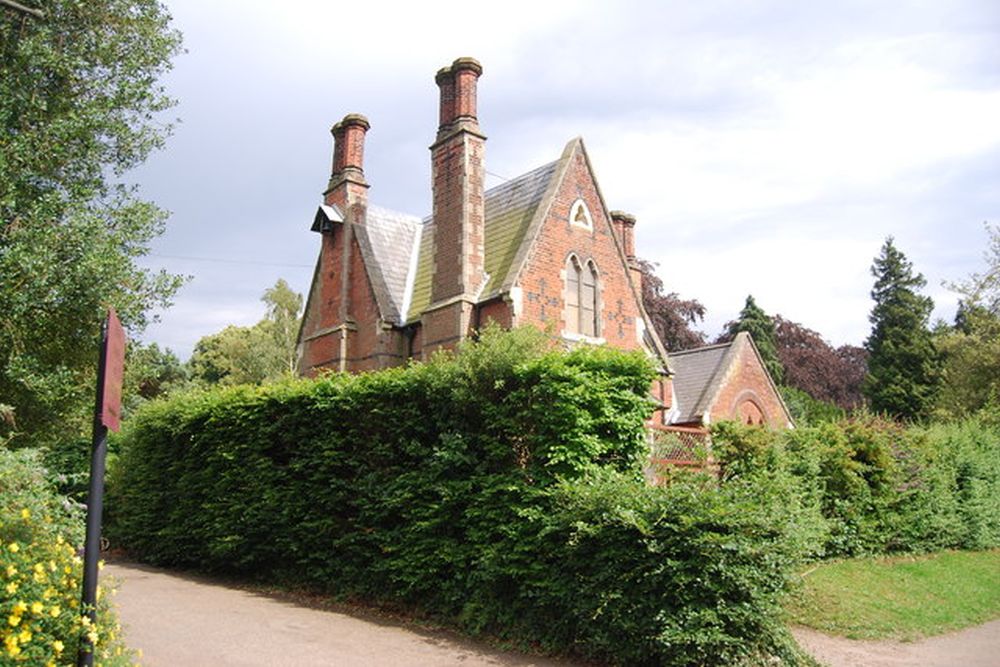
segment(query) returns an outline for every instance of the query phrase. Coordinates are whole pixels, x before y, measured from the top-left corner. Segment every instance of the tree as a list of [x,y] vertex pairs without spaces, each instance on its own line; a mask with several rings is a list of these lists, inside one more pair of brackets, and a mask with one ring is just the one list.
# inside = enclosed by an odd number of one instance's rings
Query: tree
[[775,340],[775,326],[772,320],[756,303],[752,295],[748,295],[744,307],[740,312],[737,320],[727,323],[725,331],[716,342],[726,342],[732,340],[737,333],[745,331],[750,334],[761,356],[763,363],[776,384],[781,384],[783,379],[783,370],[781,362],[778,357]]
[[984,256],[986,271],[974,274],[964,281],[947,285],[961,295],[954,328],[947,328],[938,334],[936,341],[943,363],[940,389],[936,405],[936,413],[943,418],[969,414],[983,408],[990,403],[1000,404],[1000,225],[985,225],[990,241]]
[[303,297],[292,290],[282,278],[272,287],[265,290],[262,300],[267,306],[266,316],[252,327],[228,326],[220,332],[201,338],[195,346],[189,365],[192,378],[204,384],[258,384],[292,374],[295,370],[296,340]]
[[642,296],[643,306],[650,318],[653,327],[668,351],[676,351],[694,348],[705,344],[705,335],[692,327],[704,319],[705,307],[695,299],[681,299],[676,292],[666,292],[663,282],[655,273],[656,265],[641,258],[638,263],[642,276]]
[[296,366],[296,347],[299,324],[299,315],[303,306],[303,296],[293,291],[284,279],[279,279],[274,286],[265,290],[262,300],[267,306],[267,315],[265,321],[273,339],[276,354],[275,366],[280,366],[283,372],[294,373]]
[[170,16],[156,0],[50,0],[40,18],[3,6],[0,10],[0,332],[0,395],[11,407],[18,442],[39,442],[84,430],[88,426],[100,324],[107,306],[113,306],[132,335],[141,332],[153,307],[166,306],[182,281],[179,277],[138,267],[136,260],[147,252],[150,240],[162,232],[166,215],[124,184],[120,177],[161,145],[170,130],[155,115],[174,104],[157,82],[180,47],[180,35],[169,27]]
[[866,354],[862,348],[846,345],[835,349],[826,342],[819,333],[776,315],[773,319],[775,327],[775,342],[778,358],[784,370],[783,382],[787,386],[803,391],[814,399],[833,404],[844,410],[860,407],[863,402],[861,387],[866,370]]
[[911,420],[925,417],[933,399],[939,376],[939,360],[928,324],[933,305],[932,299],[917,292],[927,283],[921,274],[914,275],[912,265],[889,236],[874,262],[871,271],[875,281],[871,296],[875,303],[869,319],[874,328],[864,345],[869,354],[868,371],[862,388],[873,410],[898,418]]

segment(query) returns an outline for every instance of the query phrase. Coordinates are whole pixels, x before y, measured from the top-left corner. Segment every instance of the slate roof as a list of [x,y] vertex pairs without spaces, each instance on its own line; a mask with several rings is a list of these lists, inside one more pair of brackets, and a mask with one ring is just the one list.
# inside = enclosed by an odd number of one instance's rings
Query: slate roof
[[[385,319],[400,324],[416,321],[430,304],[433,256],[432,247],[434,224],[430,217],[422,220],[414,216],[369,205],[366,224],[358,228],[358,237],[376,296]],[[485,270],[489,277],[480,295],[483,300],[500,294],[511,272],[516,270],[515,259],[537,210],[542,201],[560,161],[553,161],[485,192]]]
[[408,279],[412,279],[412,258],[420,240],[423,224],[418,217],[369,205],[365,224],[356,228],[359,244],[365,257],[365,264],[383,315],[387,320],[399,322],[405,306],[409,289]]
[[668,357],[671,367],[675,374],[673,380],[674,402],[678,411],[671,421],[675,423],[700,422],[703,414],[708,409],[722,379],[730,357],[729,353],[736,340],[728,343],[713,345],[680,352],[669,353]]

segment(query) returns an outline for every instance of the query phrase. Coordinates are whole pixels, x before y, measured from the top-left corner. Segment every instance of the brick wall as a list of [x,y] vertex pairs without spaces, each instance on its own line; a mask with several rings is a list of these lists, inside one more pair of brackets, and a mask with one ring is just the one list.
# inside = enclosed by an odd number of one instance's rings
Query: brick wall
[[787,418],[780,400],[767,376],[765,371],[753,349],[748,344],[741,346],[738,358],[724,380],[716,402],[710,408],[712,422],[728,419],[746,422],[750,416],[755,424],[760,418],[773,428],[786,428]]
[[[583,266],[592,259],[598,270],[598,296],[600,331],[598,336],[614,347],[633,349],[640,347],[636,325],[640,310],[628,282],[628,271],[617,248],[611,223],[607,218],[584,154],[579,144],[571,156],[565,180],[560,187],[519,280],[519,285],[523,288],[522,315],[517,323],[553,324],[557,334],[567,329],[564,285],[567,260],[571,253],[576,255]],[[572,223],[569,219],[572,205],[582,198],[592,218],[592,228],[588,229]]]

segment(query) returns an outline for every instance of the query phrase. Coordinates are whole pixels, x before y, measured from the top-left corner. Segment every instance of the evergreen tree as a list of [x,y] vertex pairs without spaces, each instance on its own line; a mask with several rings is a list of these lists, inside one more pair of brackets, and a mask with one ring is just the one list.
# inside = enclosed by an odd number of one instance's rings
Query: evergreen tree
[[766,368],[776,384],[782,384],[784,370],[777,353],[775,325],[773,320],[757,305],[752,295],[748,295],[744,307],[740,312],[738,319],[727,324],[725,333],[719,339],[720,341],[731,340],[740,332],[744,331],[749,333],[757,347]]
[[869,353],[868,372],[862,388],[873,410],[903,419],[916,419],[925,416],[935,393],[939,374],[939,363],[928,322],[933,306],[932,299],[917,292],[927,283],[921,274],[914,275],[911,263],[888,237],[871,269],[875,282],[871,295],[876,304],[868,318],[874,327],[864,346]]

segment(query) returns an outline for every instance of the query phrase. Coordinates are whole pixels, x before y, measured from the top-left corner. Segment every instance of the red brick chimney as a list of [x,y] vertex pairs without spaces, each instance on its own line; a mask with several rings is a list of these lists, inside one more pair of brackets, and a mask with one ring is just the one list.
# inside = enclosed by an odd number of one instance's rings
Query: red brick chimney
[[641,294],[642,282],[642,276],[635,252],[634,231],[636,220],[635,216],[615,209],[610,214],[614,233],[620,243],[633,281]]
[[435,227],[433,243],[434,272],[431,288],[431,302],[424,326],[424,350],[450,345],[469,332],[472,310],[484,282],[484,159],[485,137],[480,131],[477,115],[477,82],[482,72],[482,66],[473,58],[460,58],[438,71],[435,80],[440,89],[439,126],[435,142],[431,147],[432,157],[433,219]]
[[635,260],[634,233],[634,228],[636,219],[633,215],[617,210],[613,210],[610,214],[615,233],[626,257],[630,264]]
[[366,203],[368,185],[364,177],[363,164],[365,135],[370,127],[368,120],[361,114],[349,114],[330,129],[334,139],[334,150],[331,176],[323,198],[327,205],[336,204],[343,212],[354,203]]

